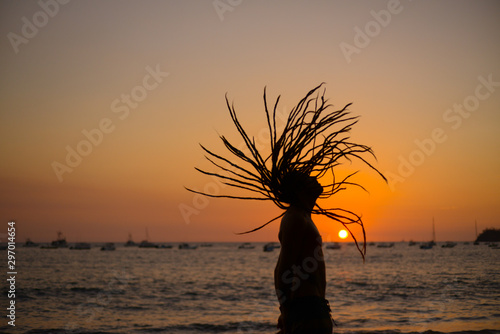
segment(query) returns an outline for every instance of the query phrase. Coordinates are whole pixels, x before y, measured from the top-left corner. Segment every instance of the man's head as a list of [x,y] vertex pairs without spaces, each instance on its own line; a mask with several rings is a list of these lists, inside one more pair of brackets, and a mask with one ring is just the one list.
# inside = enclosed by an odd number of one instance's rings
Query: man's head
[[301,207],[307,209],[312,209],[317,199],[323,193],[323,188],[319,183],[316,178],[300,172],[294,171],[286,175],[281,182],[281,192],[282,196],[281,200],[292,205]]

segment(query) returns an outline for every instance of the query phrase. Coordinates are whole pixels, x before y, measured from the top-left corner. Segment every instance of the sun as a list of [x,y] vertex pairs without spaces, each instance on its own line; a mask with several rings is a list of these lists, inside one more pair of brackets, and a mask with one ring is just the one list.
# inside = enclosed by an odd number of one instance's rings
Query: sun
[[347,238],[348,234],[349,233],[345,230],[340,230],[338,234],[338,236],[342,239],[343,239]]

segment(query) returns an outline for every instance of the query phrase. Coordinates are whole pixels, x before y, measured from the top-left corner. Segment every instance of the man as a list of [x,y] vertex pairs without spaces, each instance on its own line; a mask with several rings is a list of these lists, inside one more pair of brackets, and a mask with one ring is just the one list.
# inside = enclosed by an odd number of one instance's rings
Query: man
[[[340,223],[348,230],[347,224],[356,224],[362,228],[363,242],[361,249],[353,233],[350,234],[364,259],[366,239],[361,217],[350,211],[339,208],[325,209],[316,204],[318,197],[327,198],[355,184],[349,178],[357,173],[352,173],[340,180],[335,179],[335,169],[343,163],[357,159],[385,178],[364,156],[374,154],[370,147],[352,142],[349,135],[352,126],[357,123],[357,117],[350,116],[347,105],[337,111],[329,111],[331,106],[319,91],[323,83],[306,94],[289,113],[283,129],[279,130],[276,118],[279,96],[272,110],[268,107],[265,89],[264,102],[270,140],[270,155],[262,155],[254,137],[249,136],[238,119],[235,109],[226,98],[226,102],[231,118],[245,145],[246,151],[234,145],[224,136],[219,137],[231,155],[229,159],[202,146],[208,160],[223,173],[219,173],[196,169],[202,173],[212,176],[232,188],[249,192],[250,196],[207,193],[188,189],[190,191],[207,196],[249,200],[269,200],[286,212],[258,227],[242,234],[257,231],[283,215],[279,235],[282,250],[275,270],[275,286],[281,309],[278,325],[282,334],[332,334],[332,322],[329,305],[325,298],[326,279],[321,237],[311,218],[311,214],[321,215]],[[334,178],[322,187],[317,180],[328,173]]]
[[291,333],[296,334],[331,334],[333,326],[329,304],[325,297],[326,280],[321,237],[311,218],[311,214],[317,198],[324,191],[316,179],[307,175],[293,172],[284,179],[284,191],[286,200],[290,205],[282,219],[279,234],[281,249],[274,275],[276,292],[279,300],[281,313],[278,323],[279,333],[287,334]]

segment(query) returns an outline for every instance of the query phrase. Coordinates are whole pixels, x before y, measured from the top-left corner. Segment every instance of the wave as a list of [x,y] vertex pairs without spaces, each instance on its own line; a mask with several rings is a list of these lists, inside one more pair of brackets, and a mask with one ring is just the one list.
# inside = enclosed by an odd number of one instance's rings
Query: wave
[[[267,322],[255,322],[250,321],[246,322],[231,322],[223,324],[194,323],[183,325],[176,325],[160,327],[143,327],[135,325],[133,329],[129,328],[117,328],[111,332],[107,331],[93,330],[82,328],[68,331],[68,329],[56,328],[34,329],[24,332],[26,334],[61,334],[65,333],[84,334],[110,334],[133,333],[161,333],[178,334],[211,333],[224,333],[228,334],[239,333],[251,333],[260,334],[269,333],[277,331],[275,325]],[[500,334],[500,330],[491,329],[446,332],[428,330],[423,332],[403,332],[399,330],[377,330],[345,331],[335,329],[334,332],[341,334]],[[0,334],[7,333],[1,331],[8,329],[5,327],[0,327],[0,333]]]
[[91,294],[95,294],[101,291],[102,290],[98,288],[88,287],[74,287],[70,288],[70,291],[74,292]]
[[[80,331],[69,331],[66,329],[34,329],[29,331],[25,332],[25,334],[66,334],[70,333],[81,334],[120,334],[116,332],[96,331],[84,331],[86,330]],[[1,331],[0,334],[4,334]]]
[[483,329],[485,330],[473,331],[461,331],[447,332],[443,332],[428,330],[424,332],[402,332],[399,330],[390,330],[368,331],[354,331],[338,332],[344,334],[500,334],[500,330],[493,330]]

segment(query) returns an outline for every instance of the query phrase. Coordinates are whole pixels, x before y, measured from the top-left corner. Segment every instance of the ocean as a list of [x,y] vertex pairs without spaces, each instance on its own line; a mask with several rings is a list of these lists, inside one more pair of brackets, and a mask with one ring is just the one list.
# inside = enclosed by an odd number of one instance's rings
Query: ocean
[[[177,244],[171,249],[158,249],[117,246],[116,251],[101,251],[97,244],[88,250],[26,248],[18,245],[16,249],[16,309],[15,328],[7,324],[7,298],[2,298],[3,319],[0,325],[0,333],[162,333],[184,334],[207,333],[274,333],[279,310],[273,286],[273,271],[280,251],[264,252],[262,243],[253,243],[254,249],[238,249],[239,243],[215,243],[211,246],[194,249],[178,249]],[[452,248],[442,248],[440,244],[427,250],[401,242],[390,248],[381,248],[369,244],[365,264],[353,244],[343,244],[341,249],[324,249],[327,266],[327,298],[330,302],[336,324],[335,333],[500,333],[500,250],[484,244],[478,245],[460,243]],[[1,268],[6,276],[6,251],[0,251],[5,254]],[[9,286],[4,284],[2,295],[7,296]]]

